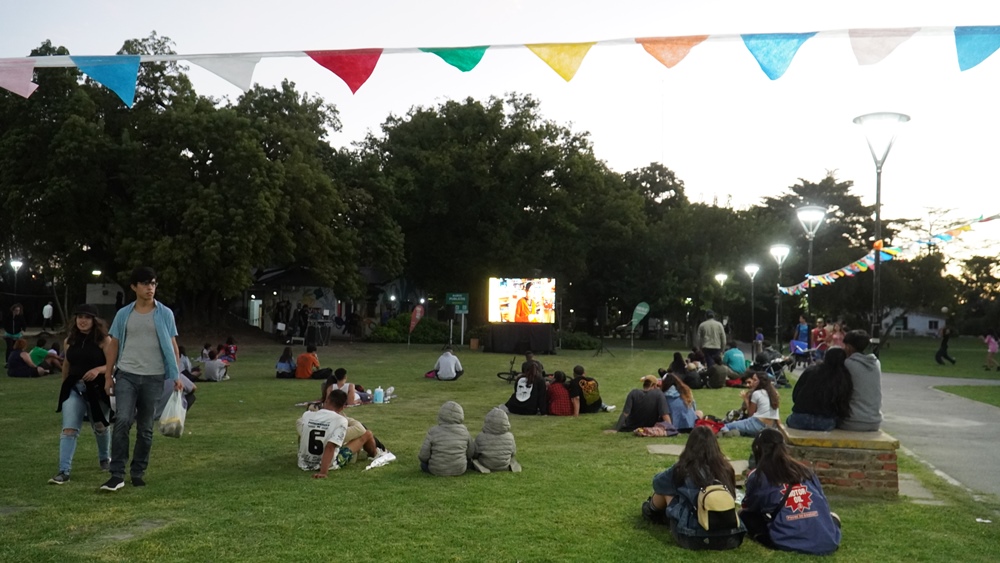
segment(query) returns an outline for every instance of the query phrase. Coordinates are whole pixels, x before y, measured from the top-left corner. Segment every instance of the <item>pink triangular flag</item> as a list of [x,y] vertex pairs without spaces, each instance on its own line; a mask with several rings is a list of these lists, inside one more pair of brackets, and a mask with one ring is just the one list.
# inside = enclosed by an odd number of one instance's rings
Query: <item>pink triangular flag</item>
[[342,79],[354,94],[366,82],[372,73],[382,53],[382,49],[367,49],[332,51],[306,51],[306,54],[319,64],[332,72]]
[[38,85],[32,82],[35,61],[28,59],[0,59],[0,87],[26,98],[27,98],[37,89]]
[[262,58],[258,55],[244,55],[234,54],[215,57],[208,57],[193,59],[189,61],[228,81],[245,92],[249,90],[252,84],[252,77],[256,66]]
[[897,47],[912,37],[920,28],[915,27],[911,28],[869,29],[852,29],[848,31],[853,51],[860,65],[868,65],[878,63],[890,54]]

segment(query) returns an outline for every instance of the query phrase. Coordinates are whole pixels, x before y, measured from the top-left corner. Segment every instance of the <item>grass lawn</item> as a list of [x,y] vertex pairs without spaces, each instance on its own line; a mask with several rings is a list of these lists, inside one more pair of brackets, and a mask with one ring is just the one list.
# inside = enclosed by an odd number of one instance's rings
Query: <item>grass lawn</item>
[[1000,407],[1000,387],[984,386],[940,386],[936,388],[942,391],[961,396],[976,401],[999,407]]
[[[394,385],[399,399],[389,404],[350,408],[349,414],[367,424],[400,459],[371,472],[356,464],[332,473],[327,480],[315,480],[296,466],[295,420],[303,411],[292,404],[319,397],[319,381],[275,380],[272,369],[281,347],[243,345],[230,382],[201,384],[182,439],[155,436],[146,489],[125,488],[114,495],[96,490],[107,477],[97,467],[94,442],[88,430],[82,431],[70,483],[59,487],[45,483],[57,470],[61,416],[55,413],[58,378],[0,380],[0,453],[0,561],[645,561],[664,558],[704,561],[802,560],[802,556],[770,552],[747,540],[739,550],[720,553],[689,553],[674,546],[668,530],[643,523],[639,506],[650,493],[651,476],[673,463],[674,458],[647,454],[647,444],[684,442],[686,438],[642,439],[625,434],[604,435],[619,413],[587,415],[577,418],[511,416],[523,472],[442,478],[421,474],[415,457],[427,429],[435,423],[438,407],[448,399],[463,404],[469,429],[477,435],[488,409],[507,400],[512,388],[493,374],[507,368],[511,355],[458,351],[467,373],[455,383],[427,380],[421,375],[434,364],[439,348],[427,346],[339,344],[319,349],[321,363],[348,368],[351,380],[369,387]],[[976,503],[965,493],[942,482],[915,461],[901,457],[900,470],[916,474],[947,506],[834,498],[831,503],[844,519],[844,539],[840,551],[827,561],[992,561],[1000,548],[996,526],[973,522],[978,515],[997,521],[997,505]],[[595,358],[592,352],[568,352],[541,358],[548,372],[581,364],[599,381],[605,401],[619,405],[642,376],[668,364],[672,350],[630,351],[626,347]],[[700,409],[718,416],[739,405],[738,389],[695,391]],[[724,439],[722,447],[732,460],[748,457],[750,439]],[[788,413],[791,390],[782,390],[782,413]]]
[[883,371],[893,373],[980,379],[1000,379],[1000,372],[984,370],[986,351],[986,347],[978,338],[967,336],[951,339],[949,343],[949,354],[958,361],[954,366],[949,363],[942,365],[935,363],[935,354],[939,346],[939,340],[927,338],[891,339],[888,347],[882,347],[880,357]]

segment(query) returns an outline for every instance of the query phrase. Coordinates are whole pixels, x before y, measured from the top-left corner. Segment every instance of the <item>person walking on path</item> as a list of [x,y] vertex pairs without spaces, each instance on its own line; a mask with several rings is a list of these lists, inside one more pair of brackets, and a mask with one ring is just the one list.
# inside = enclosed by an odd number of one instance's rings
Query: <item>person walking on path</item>
[[153,435],[154,412],[164,390],[164,380],[173,380],[175,391],[183,391],[183,384],[179,378],[177,332],[172,310],[154,299],[157,285],[156,272],[150,267],[138,267],[131,273],[130,286],[137,299],[117,312],[109,332],[111,340],[105,351],[107,368],[113,371],[116,377],[106,377],[106,393],[116,397],[116,409],[117,419],[113,427],[110,471],[112,476],[99,488],[105,491],[117,491],[123,487],[126,464],[129,458],[130,432],[134,422],[137,428],[136,442],[130,469],[131,483],[136,487],[146,486],[144,476],[148,465]]
[[42,311],[43,321],[41,329],[46,331],[47,327],[50,330],[54,330],[53,319],[53,305],[51,301],[49,301],[43,307]]
[[952,365],[956,365],[956,360],[948,354],[949,341],[953,333],[951,327],[945,326],[940,330],[940,338],[941,340],[939,348],[935,355],[935,360],[938,364],[943,365],[945,364],[944,359],[948,360]]
[[1000,343],[997,338],[995,331],[992,329],[988,329],[983,337],[983,339],[987,347],[987,354],[985,368],[988,372],[992,368],[996,369],[1000,372],[1000,366],[995,358],[998,351],[1000,351]]
[[711,309],[705,312],[706,320],[699,325],[698,330],[699,343],[705,358],[707,368],[711,369],[714,364],[721,363],[721,352],[727,340],[725,332],[725,328],[720,322],[715,319],[715,314]]

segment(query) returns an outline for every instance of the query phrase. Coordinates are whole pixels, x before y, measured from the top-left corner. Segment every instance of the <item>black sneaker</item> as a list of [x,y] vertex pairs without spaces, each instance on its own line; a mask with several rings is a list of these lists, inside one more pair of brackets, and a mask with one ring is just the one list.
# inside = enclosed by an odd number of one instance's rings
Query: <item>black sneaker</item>
[[124,487],[124,480],[120,477],[111,476],[102,486],[101,484],[100,490],[114,492]]
[[61,485],[66,483],[70,481],[70,475],[61,472],[49,480],[48,483],[57,485]]
[[142,477],[137,477],[133,476],[132,478],[131,476],[131,482],[133,487],[145,487],[146,483]]
[[103,471],[109,471],[110,467],[110,459],[100,460],[100,469]]

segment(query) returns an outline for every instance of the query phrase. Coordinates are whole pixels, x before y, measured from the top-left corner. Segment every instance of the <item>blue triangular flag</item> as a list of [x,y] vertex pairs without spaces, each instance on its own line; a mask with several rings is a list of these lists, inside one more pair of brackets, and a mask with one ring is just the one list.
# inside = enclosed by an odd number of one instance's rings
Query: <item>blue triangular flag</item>
[[746,46],[757,61],[764,72],[772,81],[779,78],[785,73],[797,51],[805,41],[814,36],[816,32],[803,33],[749,34],[740,35]]
[[71,60],[77,65],[80,70],[118,95],[127,107],[131,108],[134,101],[140,59],[139,55],[116,55],[114,56],[70,56]]
[[956,47],[960,70],[964,71],[974,67],[983,61],[1000,48],[1000,26],[968,26],[964,27],[955,27],[954,31]]

